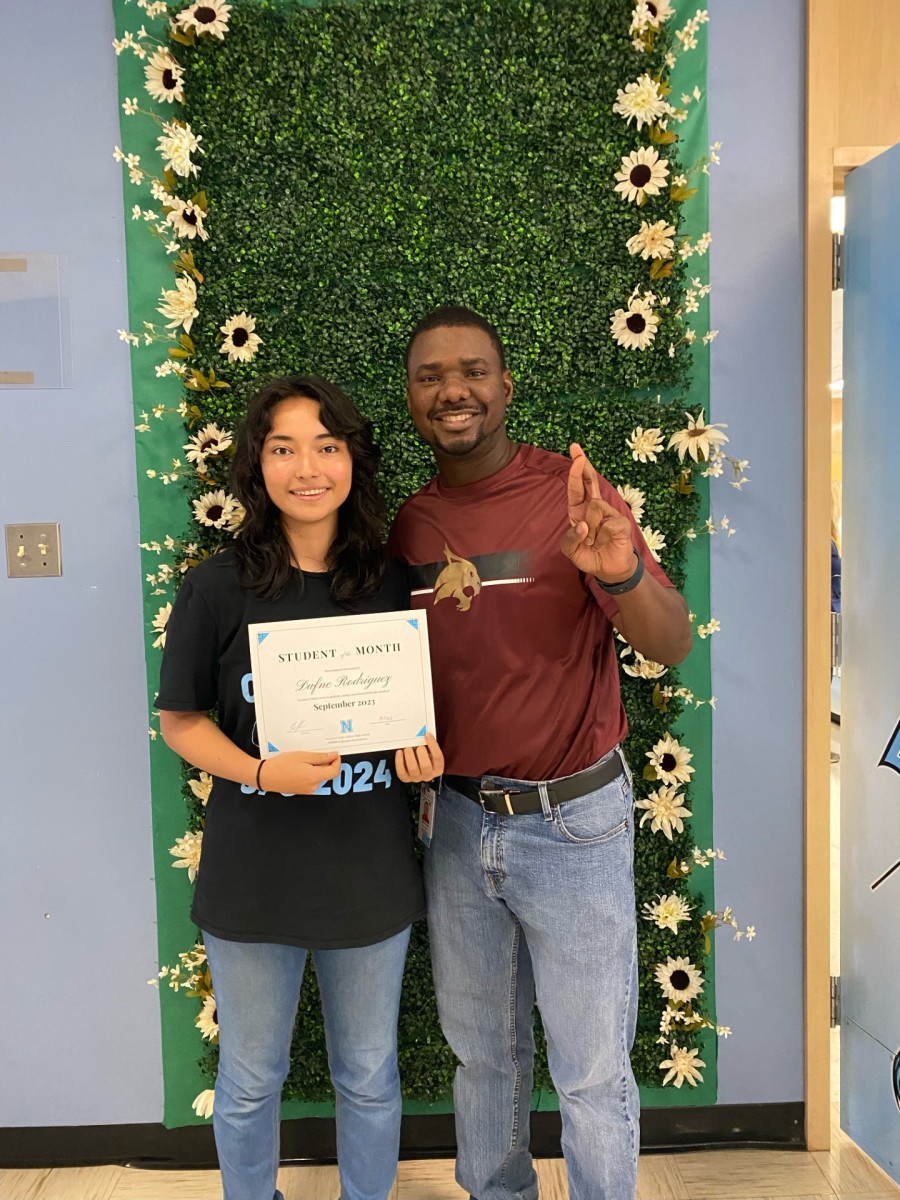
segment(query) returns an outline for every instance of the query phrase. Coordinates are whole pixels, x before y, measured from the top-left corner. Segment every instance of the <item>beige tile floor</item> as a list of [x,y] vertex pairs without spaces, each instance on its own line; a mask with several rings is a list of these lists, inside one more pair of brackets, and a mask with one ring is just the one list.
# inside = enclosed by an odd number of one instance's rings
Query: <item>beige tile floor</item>
[[[839,1130],[838,1031],[833,1033],[833,1143],[830,1152],[731,1150],[643,1156],[640,1165],[637,1200],[900,1200],[900,1189]],[[0,1171],[1,1200],[219,1200],[221,1193],[217,1173],[205,1171],[145,1171],[112,1166],[90,1168]],[[465,1200],[466,1194],[456,1185],[450,1160],[402,1162],[390,1200]],[[336,1167],[317,1166],[282,1168],[278,1182],[287,1200],[333,1200],[339,1193]],[[537,1164],[543,1200],[568,1200],[565,1171],[562,1160],[543,1160]],[[839,860],[839,763],[832,767],[832,868]],[[839,972],[839,905],[838,872],[832,869],[832,949],[834,974]],[[837,737],[833,738],[834,749],[840,749]]]

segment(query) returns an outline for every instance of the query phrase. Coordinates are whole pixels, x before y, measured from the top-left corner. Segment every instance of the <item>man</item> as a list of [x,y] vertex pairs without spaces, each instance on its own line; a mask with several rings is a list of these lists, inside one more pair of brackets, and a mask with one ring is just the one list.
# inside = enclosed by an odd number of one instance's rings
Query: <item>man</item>
[[538,1182],[528,1148],[533,1059],[532,1011],[536,997],[547,1035],[550,1070],[559,1096],[570,1200],[629,1200],[635,1192],[638,1145],[638,1096],[629,1061],[637,1007],[636,927],[632,864],[634,815],[629,773],[618,746],[628,730],[619,692],[614,626],[648,659],[677,664],[690,649],[691,631],[686,606],[648,550],[628,507],[573,444],[570,459],[509,440],[504,420],[514,389],[495,327],[468,309],[443,308],[419,321],[407,349],[408,405],[415,426],[434,452],[439,475],[401,507],[391,531],[388,550],[411,565],[414,603],[428,609],[438,731],[446,760],[425,863],[435,983],[442,1027],[460,1062],[455,1083],[458,1182],[476,1200],[538,1200]]

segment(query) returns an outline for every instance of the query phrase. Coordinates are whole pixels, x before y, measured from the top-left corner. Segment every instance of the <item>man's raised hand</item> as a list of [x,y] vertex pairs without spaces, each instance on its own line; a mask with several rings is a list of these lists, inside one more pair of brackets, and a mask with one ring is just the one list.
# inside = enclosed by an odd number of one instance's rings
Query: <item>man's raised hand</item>
[[579,445],[573,442],[569,450],[572,460],[567,487],[568,516],[571,527],[563,538],[561,549],[579,570],[591,574],[608,583],[622,582],[634,575],[635,563],[631,524],[625,516],[601,498],[597,473]]

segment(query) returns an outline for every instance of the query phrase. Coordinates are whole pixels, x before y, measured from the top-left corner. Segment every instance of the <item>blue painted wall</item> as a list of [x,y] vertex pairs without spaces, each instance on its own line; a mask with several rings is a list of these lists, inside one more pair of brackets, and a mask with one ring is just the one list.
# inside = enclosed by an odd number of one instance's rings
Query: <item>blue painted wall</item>
[[[38,33],[33,0],[0,0],[0,250],[61,252],[68,270],[73,316],[74,390],[50,392],[0,390],[0,510],[3,522],[60,520],[65,574],[60,580],[8,581],[0,574],[3,787],[0,791],[0,949],[8,980],[0,1025],[0,1126],[160,1121],[162,1106],[157,996],[146,984],[156,958],[136,503],[128,357],[114,330],[126,324],[122,189],[111,147],[119,141],[111,6],[107,0],[44,0]],[[720,1102],[727,1103],[802,1099],[802,339],[803,1],[799,0],[713,0],[710,33],[710,136],[723,141],[723,163],[711,180],[713,321],[723,332],[713,346],[713,416],[729,423],[733,450],[753,461],[753,482],[741,496],[719,482],[718,495],[740,533],[713,544],[713,612],[724,626],[714,641],[716,840],[730,856],[719,868],[718,895],[760,931],[751,947],[720,941],[718,989],[721,1016],[736,1032],[721,1049]]]

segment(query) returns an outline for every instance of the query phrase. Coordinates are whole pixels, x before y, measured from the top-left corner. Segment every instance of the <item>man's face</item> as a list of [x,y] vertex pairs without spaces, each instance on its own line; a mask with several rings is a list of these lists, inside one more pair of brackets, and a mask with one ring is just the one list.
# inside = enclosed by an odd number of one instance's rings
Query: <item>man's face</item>
[[499,356],[488,334],[475,326],[441,326],[422,333],[412,343],[408,367],[408,408],[418,432],[435,451],[454,456],[464,456],[479,448],[489,450],[492,444],[506,442],[505,414],[512,397],[513,387],[509,371],[501,369]]

